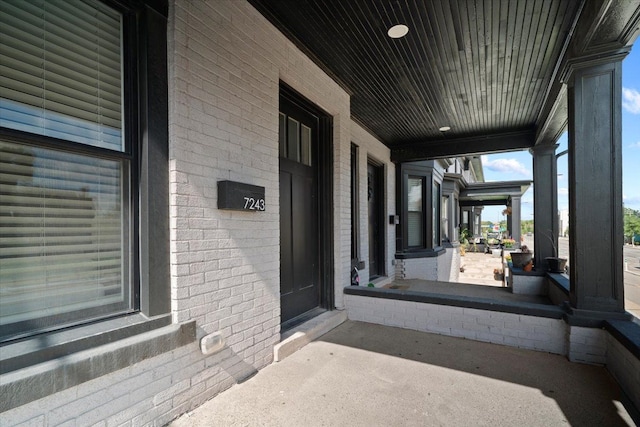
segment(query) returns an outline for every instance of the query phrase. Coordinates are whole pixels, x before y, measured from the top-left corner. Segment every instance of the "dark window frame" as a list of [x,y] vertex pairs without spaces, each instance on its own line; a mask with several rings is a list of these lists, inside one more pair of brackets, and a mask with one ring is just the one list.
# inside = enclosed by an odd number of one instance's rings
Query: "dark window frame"
[[[397,195],[397,205],[400,210],[400,226],[397,232],[397,242],[396,247],[397,253],[414,253],[438,251],[443,248],[442,236],[440,232],[440,221],[438,217],[437,224],[436,236],[434,236],[433,211],[434,193],[434,186],[438,186],[438,201],[435,210],[437,215],[440,215],[440,199],[443,193],[442,190],[443,181],[436,176],[434,167],[430,165],[410,164],[402,164],[397,169],[398,182],[400,183]],[[422,244],[418,246],[409,246],[408,241],[408,182],[409,178],[422,178]],[[434,244],[434,238],[438,237],[437,244]]]
[[[0,127],[0,137],[12,142],[108,159],[118,159],[129,162],[130,180],[129,196],[130,238],[131,250],[129,261],[132,265],[131,270],[132,312],[106,315],[99,319],[79,320],[76,325],[79,334],[71,339],[69,330],[63,331],[60,326],[33,331],[28,335],[48,333],[52,335],[49,341],[56,342],[55,334],[65,332],[64,342],[74,342],[73,347],[78,351],[87,347],[81,341],[92,342],[83,333],[84,326],[104,322],[104,333],[111,333],[110,321],[133,315],[138,323],[140,313],[146,318],[153,318],[153,328],[170,324],[169,202],[168,139],[167,19],[169,6],[165,0],[147,2],[131,1],[102,1],[108,6],[120,11],[123,17],[123,90],[125,151],[121,152],[64,141],[49,137]],[[45,348],[33,359],[36,363],[50,358]],[[9,336],[5,344],[9,344],[27,334]],[[33,339],[42,339],[39,334]],[[117,337],[123,332],[116,332]]]
[[442,187],[441,183],[432,178],[431,183],[431,188],[432,192],[431,197],[432,222],[431,227],[431,237],[432,247],[435,248],[442,246],[441,221],[441,209]]
[[[413,250],[423,250],[427,248],[426,241],[427,243],[426,217],[425,213],[427,208],[426,197],[427,193],[426,189],[427,177],[419,174],[407,173],[403,180],[404,192],[403,190],[404,195],[403,199],[405,202],[403,209],[402,214],[405,217],[403,231],[403,239],[405,243],[405,249],[410,251]],[[420,222],[421,226],[420,233],[421,231],[420,241],[420,245],[409,245],[409,232],[408,228],[409,220],[408,199],[409,193],[409,179],[418,179],[421,183],[421,218]]]

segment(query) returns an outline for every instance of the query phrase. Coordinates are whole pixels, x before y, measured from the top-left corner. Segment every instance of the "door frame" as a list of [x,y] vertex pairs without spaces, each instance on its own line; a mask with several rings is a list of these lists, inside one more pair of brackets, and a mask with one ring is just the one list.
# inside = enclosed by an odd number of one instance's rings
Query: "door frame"
[[318,118],[318,174],[317,178],[318,210],[318,241],[319,266],[318,275],[320,296],[319,301],[319,307],[328,310],[333,310],[335,306],[334,273],[334,241],[333,232],[334,228],[333,209],[333,121],[332,116],[301,95],[281,80],[279,86],[279,111],[281,111],[281,105],[283,101],[302,109]]

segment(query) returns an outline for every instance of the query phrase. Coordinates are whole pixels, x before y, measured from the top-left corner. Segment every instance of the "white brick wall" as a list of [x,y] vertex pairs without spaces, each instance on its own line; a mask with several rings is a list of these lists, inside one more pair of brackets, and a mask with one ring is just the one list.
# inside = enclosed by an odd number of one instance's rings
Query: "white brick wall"
[[349,319],[359,321],[399,327],[438,334],[465,338],[522,348],[566,355],[566,323],[559,319],[552,319],[507,313],[415,302],[347,295],[346,302]]
[[444,253],[436,257],[402,259],[396,260],[395,275],[396,279],[417,279],[439,281],[458,281],[460,264],[459,250],[456,248],[447,248]]
[[573,326],[568,326],[568,336],[568,357],[570,361],[592,364],[606,365],[607,342],[606,337],[606,332],[601,329],[589,328]]
[[[334,117],[335,231],[336,288],[348,283],[349,255],[349,141],[349,96],[251,7],[244,1],[219,0],[214,2],[174,2],[171,23],[174,40],[170,45],[170,85],[171,233],[173,245],[171,264],[173,296],[172,305],[175,320],[195,319],[201,335],[221,331],[232,350],[249,356],[249,363],[259,368],[270,362],[269,357],[254,361],[252,353],[272,347],[279,339],[279,219],[278,114],[279,80],[284,81]],[[265,187],[266,212],[221,211],[217,209],[217,180],[234,180]]]
[[607,368],[622,387],[631,400],[636,406],[636,408],[640,408],[640,360],[636,357],[628,350],[616,339],[611,334],[606,333],[607,356],[606,359]]
[[435,281],[438,280],[438,257],[429,257],[427,258],[422,258],[400,259],[396,260],[396,279],[416,279],[431,280]]
[[461,260],[459,247],[455,247],[453,248],[448,248],[446,251],[451,253],[451,261],[449,273],[450,277],[449,281],[454,282],[458,282],[460,273]]
[[[350,255],[350,151],[351,129],[349,96],[244,0],[217,0],[212,1],[170,1],[168,40],[169,85],[171,305],[174,323],[195,319],[198,337],[220,330],[226,341],[226,348],[214,356],[203,356],[196,345],[190,345],[52,395],[2,414],[2,425],[90,425],[115,426],[162,425],[273,361],[273,346],[280,340],[278,113],[279,81],[283,81],[333,116],[334,196],[333,202],[335,282],[338,308],[342,306],[342,287],[349,283]],[[266,212],[254,213],[217,210],[217,184],[218,180],[234,180],[265,187]],[[386,160],[380,143],[361,136],[370,149]]]
[[509,285],[512,289],[512,293],[516,294],[537,295],[547,295],[548,291],[547,279],[543,276],[539,276],[517,275],[509,274]]
[[233,374],[246,376],[253,371],[245,366],[237,366],[235,372],[232,368],[238,364],[237,357],[230,357],[230,351],[212,358],[207,359],[198,352],[194,343],[112,373],[3,413],[1,417],[3,427],[14,425],[63,426],[116,426],[125,425],[130,426],[163,425],[182,413],[196,407],[235,382]]
[[389,215],[395,215],[395,166],[390,160],[390,150],[356,123],[351,123],[351,141],[358,146],[359,192],[359,246],[360,260],[365,260],[365,269],[359,273],[361,285],[366,285],[369,281],[370,272],[369,267],[369,224],[367,187],[368,179],[367,170],[368,158],[380,163],[384,166],[385,194],[383,224],[385,228],[386,241],[382,243],[385,245],[385,271],[387,276],[393,278],[395,274],[395,268],[392,262],[395,257],[395,225],[390,225],[388,221]]

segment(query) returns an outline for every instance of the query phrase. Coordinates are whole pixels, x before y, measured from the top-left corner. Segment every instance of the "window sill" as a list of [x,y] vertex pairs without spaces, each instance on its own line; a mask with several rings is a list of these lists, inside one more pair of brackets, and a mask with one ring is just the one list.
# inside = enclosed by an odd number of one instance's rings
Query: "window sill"
[[147,319],[138,314],[56,333],[43,335],[18,342],[4,345],[1,349],[1,358],[0,395],[5,396],[0,401],[0,413],[124,368],[141,361],[196,341],[195,322],[175,325],[170,323],[170,316]]

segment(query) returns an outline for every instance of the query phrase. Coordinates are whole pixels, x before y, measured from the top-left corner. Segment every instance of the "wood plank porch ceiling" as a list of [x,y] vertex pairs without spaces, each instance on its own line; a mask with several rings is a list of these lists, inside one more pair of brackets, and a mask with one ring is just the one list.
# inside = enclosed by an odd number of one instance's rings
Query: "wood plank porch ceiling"
[[[248,0],[255,7],[350,93],[352,117],[382,140],[390,148],[398,150],[432,146],[436,158],[468,149],[467,153],[499,151],[509,148],[526,148],[534,145],[536,125],[545,103],[545,98],[556,78],[554,74],[582,2],[573,0],[311,0]],[[404,38],[392,39],[386,33],[394,24],[406,24],[410,31]],[[451,126],[451,131],[444,133],[439,131],[440,126]]]

